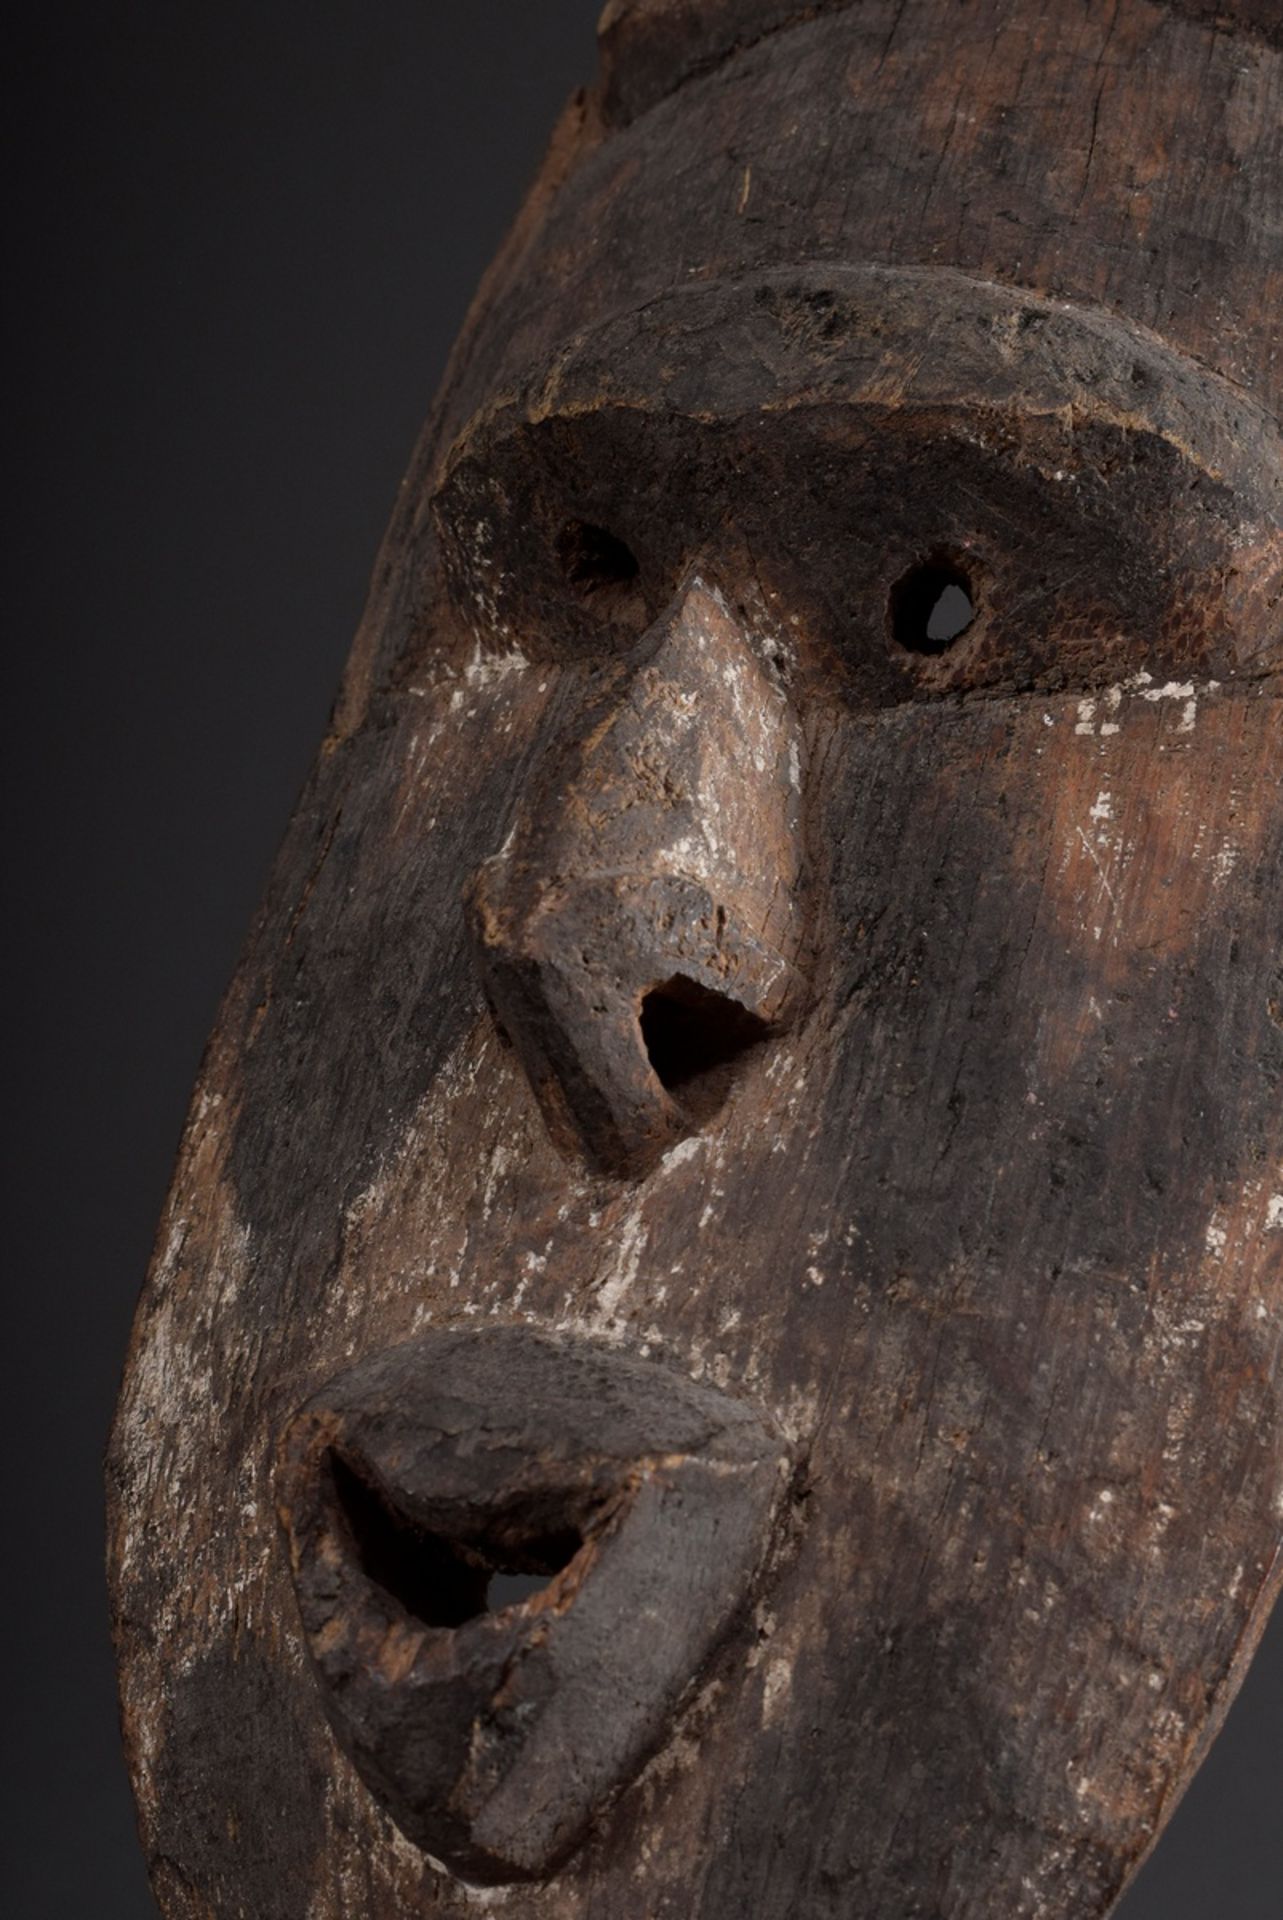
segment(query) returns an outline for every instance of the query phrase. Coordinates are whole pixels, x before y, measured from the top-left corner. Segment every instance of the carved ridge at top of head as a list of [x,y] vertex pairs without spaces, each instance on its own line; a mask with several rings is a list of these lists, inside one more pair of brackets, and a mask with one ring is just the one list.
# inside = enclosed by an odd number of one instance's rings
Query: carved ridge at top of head
[[598,26],[603,114],[609,125],[625,125],[647,111],[692,76],[713,67],[771,33],[856,4],[858,0],[706,0],[608,0]]
[[[608,126],[624,126],[646,112],[691,77],[714,67],[768,35],[861,4],[861,0],[607,0],[598,27],[601,66],[600,89],[603,114]],[[1149,4],[1201,24],[1262,37],[1272,46],[1283,47],[1283,13],[1278,0],[1148,0]]]

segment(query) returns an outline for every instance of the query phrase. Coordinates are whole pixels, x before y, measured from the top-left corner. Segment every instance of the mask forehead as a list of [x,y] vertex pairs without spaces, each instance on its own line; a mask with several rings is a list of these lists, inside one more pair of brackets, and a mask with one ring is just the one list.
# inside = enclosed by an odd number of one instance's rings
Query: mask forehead
[[[495,396],[570,337],[676,290],[810,260],[944,267],[1119,314],[1242,387],[1277,415],[1283,391],[1270,337],[1281,277],[1270,211],[1283,189],[1283,153],[1262,131],[1277,119],[1278,55],[1258,42],[1215,36],[1169,7],[1133,0],[1113,20],[1104,93],[1094,52],[1089,58],[1081,23],[1059,9],[995,24],[985,15],[950,22],[950,58],[942,61],[926,8],[873,0],[760,36],[705,78],[679,87],[621,129],[605,130],[592,112],[571,122],[579,162],[551,196],[533,203],[519,243],[500,261],[488,303],[441,422],[446,446],[482,398]],[[1205,157],[1205,170],[1172,166],[1174,127],[1183,153]],[[1203,191],[1209,172],[1222,184],[1224,198]],[[1056,75],[1055,103],[1048,106],[1047,74]]]
[[[126,1724],[162,1897],[183,1914],[197,1885],[220,1911],[464,1915],[477,1900],[404,1837],[333,1737],[307,1658],[272,1497],[276,1439],[329,1378],[421,1336],[516,1328],[656,1366],[755,1410],[792,1462],[767,1565],[658,1748],[558,1875],[515,1896],[530,1916],[689,1912],[692,1859],[705,1915],[890,1910],[1000,1911],[1013,1884],[1033,1885],[1042,1916],[1104,1911],[1157,1830],[1224,1709],[1277,1587],[1283,1477],[1277,1377],[1283,1308],[1282,788],[1279,779],[1277,430],[1264,407],[1190,363],[1214,329],[1191,313],[1161,343],[1134,324],[979,283],[1006,242],[960,245],[965,272],[816,269],[814,256],[854,245],[822,184],[871,111],[852,81],[881,13],[872,5],[798,29],[784,64],[762,44],[649,112],[690,126],[703,191],[674,241],[672,131],[615,103],[617,133],[581,132],[580,162],[500,263],[399,515],[336,733],[318,762],[214,1042],[190,1122],[135,1345],[112,1458]],[[788,912],[774,911],[751,870],[733,901],[763,921],[797,1000],[706,1124],[671,1137],[639,1178],[600,1170],[564,1135],[482,994],[462,903],[481,863],[509,852],[498,903],[514,917],[522,861],[544,893],[574,884],[589,822],[599,867],[634,860],[584,782],[639,768],[639,817],[680,813],[652,744],[694,687],[720,750],[691,762],[689,806],[760,757],[766,844],[786,877]],[[977,682],[955,661],[884,677],[887,588],[918,553],[916,520],[870,591],[867,629],[762,552],[827,435],[848,448],[851,475],[892,410],[1043,487],[1091,419],[1168,461],[1144,531],[1115,522],[1119,556],[1162,553],[1163,594],[1187,571],[1205,626],[1146,631],[1144,592],[1093,631],[1103,657],[1069,675]],[[573,468],[577,515],[651,487],[646,524],[682,523],[618,617],[586,602],[556,556],[564,480]],[[804,236],[780,198],[780,152],[807,86],[815,102],[812,216]],[[887,14],[882,64],[929,117],[940,86]],[[1126,8],[1128,47],[1181,46],[1192,25]],[[1087,176],[1092,224],[1121,190],[1109,137]],[[998,125],[962,133],[942,172],[988,165]],[[1237,323],[1215,347],[1239,371],[1253,358]],[[653,450],[691,445],[678,494]],[[734,817],[734,858],[751,865],[752,811]],[[688,253],[709,285],[668,298]],[[1064,277],[1103,292],[1090,248]],[[721,717],[747,687],[758,719]],[[732,105],[746,138],[724,159]]]

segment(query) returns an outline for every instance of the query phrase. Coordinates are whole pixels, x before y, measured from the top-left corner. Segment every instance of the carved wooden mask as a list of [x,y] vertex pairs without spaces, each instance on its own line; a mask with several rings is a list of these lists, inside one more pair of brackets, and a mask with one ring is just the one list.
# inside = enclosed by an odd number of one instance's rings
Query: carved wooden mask
[[480,293],[389,532],[342,696],[209,1050],[142,1306],[111,1454],[114,1589],[127,1737],[157,1893],[167,1915],[458,1920],[488,1902],[532,1920],[1104,1915],[1155,1838],[1231,1700],[1279,1584],[1283,1530],[1283,860],[1280,36],[1266,11],[1133,1],[1099,8],[900,0],[798,9],[761,0],[613,0],[596,91],[571,103],[538,184]]

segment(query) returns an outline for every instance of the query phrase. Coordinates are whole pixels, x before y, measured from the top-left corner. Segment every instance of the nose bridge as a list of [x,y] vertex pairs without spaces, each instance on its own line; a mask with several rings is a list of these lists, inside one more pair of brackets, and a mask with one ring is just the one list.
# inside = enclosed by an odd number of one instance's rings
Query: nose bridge
[[796,911],[796,883],[800,861],[800,747],[790,704],[766,676],[748,637],[720,594],[695,577],[651,631],[637,665],[588,731],[575,776],[558,792],[543,793],[536,831],[569,879],[638,869],[703,882],[756,933],[783,946]]
[[627,663],[600,679],[567,735],[531,782],[504,850],[482,867],[469,892],[470,924],[482,975],[559,1144],[606,1171],[641,1174],[663,1148],[706,1119],[727,1089],[735,1060],[784,1022],[798,997],[797,953],[801,936],[801,741],[791,704],[766,673],[746,626],[716,589],[694,574]]

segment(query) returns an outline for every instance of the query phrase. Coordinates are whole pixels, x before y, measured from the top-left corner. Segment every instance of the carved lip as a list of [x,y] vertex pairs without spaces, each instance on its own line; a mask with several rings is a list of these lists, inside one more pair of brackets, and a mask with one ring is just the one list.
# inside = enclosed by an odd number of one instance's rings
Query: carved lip
[[594,1815],[660,1741],[674,1709],[736,1617],[762,1561],[789,1464],[786,1446],[756,1414],[712,1389],[590,1343],[513,1327],[430,1334],[363,1363],[330,1381],[287,1425],[276,1484],[304,1632],[332,1728],[371,1792],[409,1838],[463,1879],[492,1884],[545,1876],[582,1840]]

